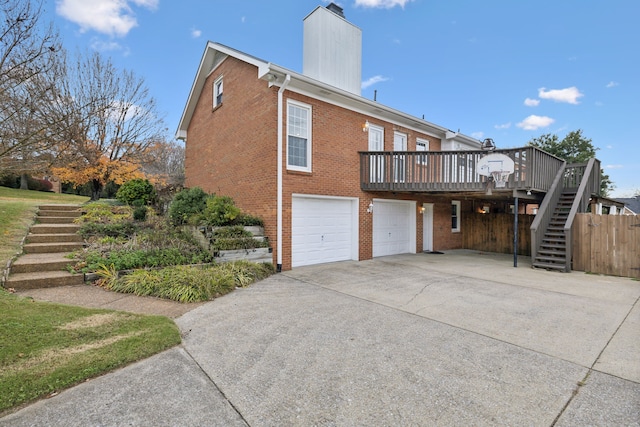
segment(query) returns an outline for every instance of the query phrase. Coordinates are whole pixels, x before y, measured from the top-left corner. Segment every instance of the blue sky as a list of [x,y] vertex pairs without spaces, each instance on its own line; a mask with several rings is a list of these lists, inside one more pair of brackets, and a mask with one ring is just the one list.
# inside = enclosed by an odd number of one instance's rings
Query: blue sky
[[[636,22],[640,15],[639,0],[344,0],[336,2],[344,8],[345,17],[363,31],[362,96],[372,99],[375,89],[378,102],[479,139],[492,137],[500,148],[524,146],[531,139],[550,132],[564,138],[567,132],[579,129],[599,148],[598,157],[615,184],[614,197],[629,197],[640,188],[640,131],[635,128],[640,121],[640,30]],[[293,70],[302,71],[302,19],[316,7],[329,4],[322,0],[45,0],[46,17],[53,20],[68,51],[97,50],[110,57],[118,67],[129,69],[144,78],[166,119],[169,135],[174,135],[207,40],[214,41]]]

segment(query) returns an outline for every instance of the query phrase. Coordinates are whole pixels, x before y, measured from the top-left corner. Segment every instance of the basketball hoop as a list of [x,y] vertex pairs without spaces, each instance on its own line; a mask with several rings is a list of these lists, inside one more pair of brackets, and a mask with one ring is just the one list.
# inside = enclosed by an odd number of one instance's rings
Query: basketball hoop
[[495,184],[495,188],[503,188],[506,186],[506,182],[511,172],[507,171],[503,171],[501,170],[499,171],[491,171],[491,176]]
[[493,186],[496,188],[505,188],[510,174],[514,173],[515,167],[514,160],[501,153],[492,153],[480,158],[476,165],[476,170],[479,176],[480,175],[488,177],[487,184],[487,194],[491,195],[491,184],[493,181]]

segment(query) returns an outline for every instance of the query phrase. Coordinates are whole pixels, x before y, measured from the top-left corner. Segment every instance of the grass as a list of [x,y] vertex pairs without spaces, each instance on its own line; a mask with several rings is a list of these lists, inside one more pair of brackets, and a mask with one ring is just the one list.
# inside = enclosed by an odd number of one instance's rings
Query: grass
[[43,204],[81,204],[88,201],[89,197],[25,190],[21,190],[4,187],[0,187],[0,269],[4,268],[9,260],[19,251],[22,238],[26,235],[29,227],[33,222],[38,205]]
[[272,274],[274,267],[270,264],[259,264],[240,260],[233,262],[211,265],[196,266],[184,265],[152,270],[135,270],[130,274],[119,277],[117,270],[112,266],[105,266],[97,273],[101,278],[101,286],[113,291],[144,296],[152,296],[186,303],[207,301],[226,294],[232,291],[237,287],[245,287]]
[[0,289],[0,317],[3,330],[0,338],[0,414],[12,408],[55,393],[87,379],[157,353],[180,343],[179,331],[173,321],[165,317],[141,315],[130,313],[75,307],[36,301],[10,294]]
[[[0,335],[0,416],[23,405],[88,379],[157,353],[180,343],[179,331],[173,321],[165,317],[140,315],[121,312],[83,308],[35,301],[8,293],[0,287],[0,324],[2,328]],[[21,190],[0,187],[0,270],[18,251],[22,240],[33,221],[38,205],[54,203],[63,204],[81,204],[89,201],[87,197]]]

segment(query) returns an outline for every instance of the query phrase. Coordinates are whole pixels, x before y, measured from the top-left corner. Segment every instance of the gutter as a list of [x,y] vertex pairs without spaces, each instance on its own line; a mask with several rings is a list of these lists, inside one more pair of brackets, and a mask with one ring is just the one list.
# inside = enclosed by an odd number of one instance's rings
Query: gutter
[[283,139],[284,135],[283,130],[283,94],[291,79],[290,74],[286,74],[283,82],[278,91],[277,112],[278,116],[277,121],[277,179],[277,259],[276,272],[282,272],[282,247],[283,225],[282,211],[283,201],[283,160],[284,156],[283,152],[284,144]]

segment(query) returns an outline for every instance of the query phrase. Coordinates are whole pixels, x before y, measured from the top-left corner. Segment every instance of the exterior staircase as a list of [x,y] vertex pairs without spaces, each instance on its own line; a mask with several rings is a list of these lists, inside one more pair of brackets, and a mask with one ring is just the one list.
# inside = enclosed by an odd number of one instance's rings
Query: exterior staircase
[[576,196],[576,189],[568,190],[565,189],[562,193],[558,202],[556,205],[548,226],[545,231],[541,244],[532,263],[532,267],[554,270],[565,271],[566,267],[567,256],[572,256],[566,252],[568,247],[564,230],[571,208]]
[[17,290],[84,284],[84,274],[72,274],[64,270],[71,262],[65,255],[84,247],[82,238],[77,232],[80,227],[73,222],[81,213],[78,205],[41,205],[39,209],[36,222],[30,229],[23,247],[23,254],[12,263],[5,287]]

